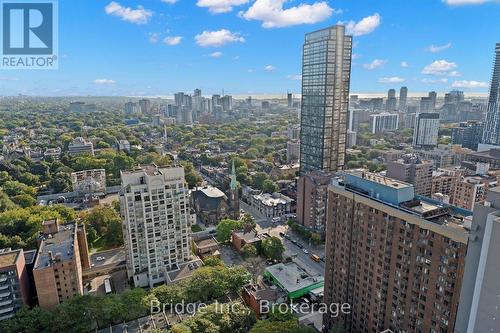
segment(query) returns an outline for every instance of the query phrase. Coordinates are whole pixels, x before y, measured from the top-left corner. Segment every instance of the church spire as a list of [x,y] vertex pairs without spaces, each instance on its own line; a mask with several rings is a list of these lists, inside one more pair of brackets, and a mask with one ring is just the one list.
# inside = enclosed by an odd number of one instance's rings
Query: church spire
[[237,179],[235,169],[235,164],[233,159],[232,164],[232,169],[230,177],[230,187],[232,191],[235,191],[237,188]]

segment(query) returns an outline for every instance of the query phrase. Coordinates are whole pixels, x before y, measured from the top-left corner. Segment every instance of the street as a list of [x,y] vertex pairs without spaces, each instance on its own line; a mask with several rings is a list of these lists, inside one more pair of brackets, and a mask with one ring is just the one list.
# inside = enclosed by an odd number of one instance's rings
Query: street
[[[241,201],[240,202],[240,208],[254,217],[257,225],[256,227],[257,231],[266,232],[281,239],[282,239],[285,248],[284,257],[293,256],[297,255],[294,260],[300,266],[305,269],[311,274],[317,274],[324,275],[325,267],[325,263],[321,261],[319,263],[312,260],[310,256],[313,254],[324,257],[325,245],[316,246],[308,244],[290,230],[286,222],[272,223],[266,218],[262,216],[249,205]],[[304,248],[309,252],[308,254],[304,253],[303,250],[289,240],[286,239],[278,234],[281,232],[286,234],[288,233],[291,237],[293,239],[302,244]]]
[[[114,263],[125,263],[126,259],[124,247],[98,252],[90,255],[91,267],[97,267],[107,265]],[[98,261],[97,258],[105,258]]]

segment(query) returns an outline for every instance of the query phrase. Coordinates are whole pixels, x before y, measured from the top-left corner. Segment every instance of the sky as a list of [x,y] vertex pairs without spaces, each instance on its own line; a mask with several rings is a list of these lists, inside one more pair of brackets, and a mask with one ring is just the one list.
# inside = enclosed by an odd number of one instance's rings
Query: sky
[[354,41],[351,81],[351,93],[376,93],[406,85],[410,92],[445,91],[459,89],[471,93],[484,93],[488,91],[492,68],[495,44],[500,42],[500,0],[380,0],[145,0],[59,0],[59,70],[0,70],[0,95],[84,96],[88,95],[125,96],[169,96],[178,91],[192,92],[196,88],[201,88],[204,95],[223,92],[236,95],[300,93],[301,53],[305,33],[340,23],[345,24]]

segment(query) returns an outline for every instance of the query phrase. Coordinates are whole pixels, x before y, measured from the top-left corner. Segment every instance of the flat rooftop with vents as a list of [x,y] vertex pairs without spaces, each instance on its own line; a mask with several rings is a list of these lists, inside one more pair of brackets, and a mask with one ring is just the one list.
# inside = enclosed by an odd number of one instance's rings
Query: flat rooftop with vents
[[316,289],[324,285],[324,279],[322,275],[313,275],[311,274],[294,262],[284,264],[280,263],[267,267],[264,273],[264,277],[269,281],[283,289],[287,294],[290,299],[297,299],[307,294],[312,290]]

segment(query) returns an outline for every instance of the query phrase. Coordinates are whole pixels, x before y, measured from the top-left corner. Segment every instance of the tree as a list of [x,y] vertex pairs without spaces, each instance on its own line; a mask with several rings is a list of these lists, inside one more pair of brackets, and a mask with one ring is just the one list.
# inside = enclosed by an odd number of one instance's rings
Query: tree
[[257,250],[254,245],[250,244],[247,244],[242,247],[242,254],[245,259],[248,259],[252,257],[256,257],[258,255]]
[[248,333],[312,333],[317,331],[313,329],[308,327],[299,325],[297,318],[292,320],[284,321],[262,320],[257,322]]
[[276,184],[271,180],[269,179],[265,179],[262,185],[262,191],[266,193],[272,193],[276,192],[278,188]]
[[246,212],[242,218],[241,217],[241,222],[244,227],[254,228],[256,227],[256,223],[255,220],[251,214],[247,213]]
[[14,209],[17,207],[15,203],[9,198],[7,194],[0,190],[0,213],[9,210]]
[[216,227],[216,240],[222,243],[230,241],[231,237],[233,231],[241,228],[243,224],[239,221],[229,219],[225,219],[225,220],[220,221],[218,225]]
[[97,238],[104,237],[105,242],[107,247],[114,247],[119,246],[123,243],[122,226],[122,221],[117,211],[113,208],[109,206],[100,207],[100,206],[91,210],[88,214],[83,216],[83,222],[89,227],[95,230]]
[[206,256],[208,257],[204,257],[203,261],[206,267],[207,266],[216,267],[220,266],[224,267],[225,265],[223,261],[219,257],[213,256]]
[[273,236],[263,240],[262,243],[261,247],[262,249],[262,253],[266,258],[276,260],[280,260],[284,251],[284,246],[282,242],[278,237]]

